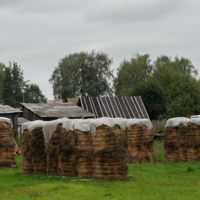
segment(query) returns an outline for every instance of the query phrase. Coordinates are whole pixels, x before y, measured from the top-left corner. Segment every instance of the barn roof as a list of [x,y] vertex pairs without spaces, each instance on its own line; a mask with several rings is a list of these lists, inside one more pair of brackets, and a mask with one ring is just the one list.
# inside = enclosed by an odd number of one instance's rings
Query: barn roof
[[89,112],[94,113],[96,118],[104,117],[108,117],[117,118],[117,117],[122,118],[145,118],[149,119],[149,117],[145,107],[142,100],[140,96],[132,96],[128,97],[80,97],[79,100],[78,105],[79,105],[83,108]]
[[7,105],[4,105],[0,104],[0,114],[9,114],[16,113],[20,113],[23,112],[18,109],[16,109]]
[[94,114],[91,113],[76,105],[74,105],[71,103],[41,103],[37,104],[29,103],[22,103],[22,105],[34,113],[43,118],[59,118],[63,117],[74,118],[79,118],[86,117],[91,118],[89,117],[94,117]]

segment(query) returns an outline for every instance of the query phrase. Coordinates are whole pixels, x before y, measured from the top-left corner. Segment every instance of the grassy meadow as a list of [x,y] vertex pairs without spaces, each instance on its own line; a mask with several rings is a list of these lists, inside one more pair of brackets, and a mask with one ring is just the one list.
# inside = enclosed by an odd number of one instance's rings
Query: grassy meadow
[[105,199],[120,200],[124,199],[131,200],[188,200],[200,200],[200,163],[196,162],[176,163],[170,163],[165,161],[164,157],[163,140],[156,140],[154,145],[157,161],[156,163],[128,164],[129,170],[129,175],[134,176],[124,181],[117,181],[95,180],[89,178],[85,181],[74,177],[65,177],[54,175],[41,174],[37,175],[27,175],[21,174],[22,170],[22,156],[16,154],[17,168],[12,168],[0,167],[0,200],[25,200],[29,199],[34,200],[34,199],[49,200],[55,199],[56,200],[78,200],[82,199],[87,200],[98,200]]

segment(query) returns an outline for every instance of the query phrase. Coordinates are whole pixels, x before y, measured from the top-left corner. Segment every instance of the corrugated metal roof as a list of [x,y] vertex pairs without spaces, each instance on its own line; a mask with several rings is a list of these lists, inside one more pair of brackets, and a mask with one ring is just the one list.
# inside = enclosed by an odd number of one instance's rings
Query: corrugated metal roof
[[16,109],[7,105],[1,105],[0,103],[0,114],[7,114],[16,113],[20,113],[23,112],[18,109]]
[[83,108],[89,112],[94,113],[96,118],[104,117],[108,117],[117,118],[117,117],[122,118],[149,118],[148,114],[142,100],[140,96],[133,96],[129,97],[80,97],[78,104],[80,104],[82,108]]
[[94,117],[94,114],[91,113],[76,105],[74,105],[71,103],[41,103],[37,104],[27,103],[22,103],[23,106],[30,110],[34,113],[38,115],[43,118],[47,117],[56,118],[66,117],[71,118],[75,118],[90,117]]

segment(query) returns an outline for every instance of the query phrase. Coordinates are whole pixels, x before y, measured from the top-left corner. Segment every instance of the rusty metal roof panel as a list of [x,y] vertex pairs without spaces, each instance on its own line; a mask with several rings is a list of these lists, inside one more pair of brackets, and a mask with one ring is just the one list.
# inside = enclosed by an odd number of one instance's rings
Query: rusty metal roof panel
[[80,97],[81,106],[86,110],[89,112],[94,113],[96,118],[105,117],[109,117],[118,118],[116,117],[123,118],[149,118],[148,114],[140,96],[132,96],[130,97]]
[[64,117],[73,118],[92,117],[95,115],[78,106],[74,105],[71,103],[45,103],[47,104],[42,103],[36,104],[26,103],[22,103],[23,106],[30,110],[34,113],[38,115],[43,118],[50,118],[48,117],[55,118],[59,118]]
[[0,114],[7,114],[16,113],[20,113],[23,112],[18,109],[16,109],[7,105],[0,105]]

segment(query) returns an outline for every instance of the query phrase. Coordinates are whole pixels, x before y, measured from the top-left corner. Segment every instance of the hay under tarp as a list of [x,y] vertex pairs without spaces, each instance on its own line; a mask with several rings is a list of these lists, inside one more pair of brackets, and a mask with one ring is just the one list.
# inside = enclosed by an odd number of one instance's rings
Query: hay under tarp
[[93,177],[95,178],[108,179],[125,179],[127,175],[127,167],[125,158],[126,152],[126,150],[124,146],[124,142],[122,141],[123,137],[121,130],[122,124],[123,119],[122,119],[101,118],[94,121],[91,121],[90,124],[95,134],[93,134],[94,136],[92,139],[92,146],[94,150],[93,157],[92,168],[93,166]]
[[23,143],[21,149],[24,157],[23,162],[23,173],[39,173],[43,171],[46,171],[51,174],[59,174],[65,176],[75,175],[79,177],[84,176],[91,176],[95,178],[110,179],[125,179],[127,175],[127,169],[126,161],[127,155],[131,156],[132,161],[137,162],[154,162],[153,141],[153,136],[151,130],[152,125],[148,119],[134,119],[112,118],[86,119],[63,119],[46,122],[39,120],[32,122],[27,122],[22,125],[23,131]]
[[[86,120],[80,119],[82,120],[76,120],[75,123],[74,123],[70,124],[70,128],[74,133],[76,138],[75,147],[77,151],[76,160],[76,172],[77,176],[81,177],[82,176],[92,176],[93,171],[92,170],[93,149],[92,146],[92,134],[90,130],[90,120]],[[72,126],[71,126],[72,124],[74,125]]]
[[192,160],[199,161],[200,159],[199,155],[200,153],[200,118],[198,117],[185,118],[181,117],[182,118],[172,118],[167,121],[166,126],[165,147],[165,155],[167,160],[170,161],[177,161],[182,162]]
[[70,119],[66,118],[59,118],[61,119],[54,120],[47,122],[43,125],[43,132],[45,141],[47,157],[47,164],[46,169],[48,174],[57,174],[58,172],[58,145],[60,144],[60,140],[62,128],[67,128],[70,121]]
[[65,128],[62,128],[61,135],[60,143],[58,146],[58,174],[60,174],[66,176],[70,175],[74,175],[76,174],[76,170],[75,166],[76,162],[77,149],[75,147],[75,135],[73,131],[70,131]]
[[32,122],[27,122],[22,125],[23,135],[23,140],[21,150],[22,150],[23,160],[23,173],[29,173],[27,174],[33,173],[35,174],[40,173],[46,171],[46,159],[47,157],[45,148],[44,135],[42,129],[45,122],[41,120],[37,120]]
[[200,128],[199,121],[200,123],[200,118],[194,118],[196,119],[191,119],[187,126],[187,156],[188,160],[194,160],[199,161],[200,143]]
[[14,156],[16,154],[18,147],[15,140],[13,135],[12,124],[11,120],[7,118],[1,117],[0,118],[0,166],[7,166],[9,167],[13,165],[16,165],[16,162]]
[[130,163],[153,162],[154,162],[155,158],[154,159],[153,139],[153,135],[151,129],[152,129],[152,125],[149,119],[128,119],[125,124],[125,129],[124,133],[127,139],[127,145],[128,153],[126,159],[127,162]]

